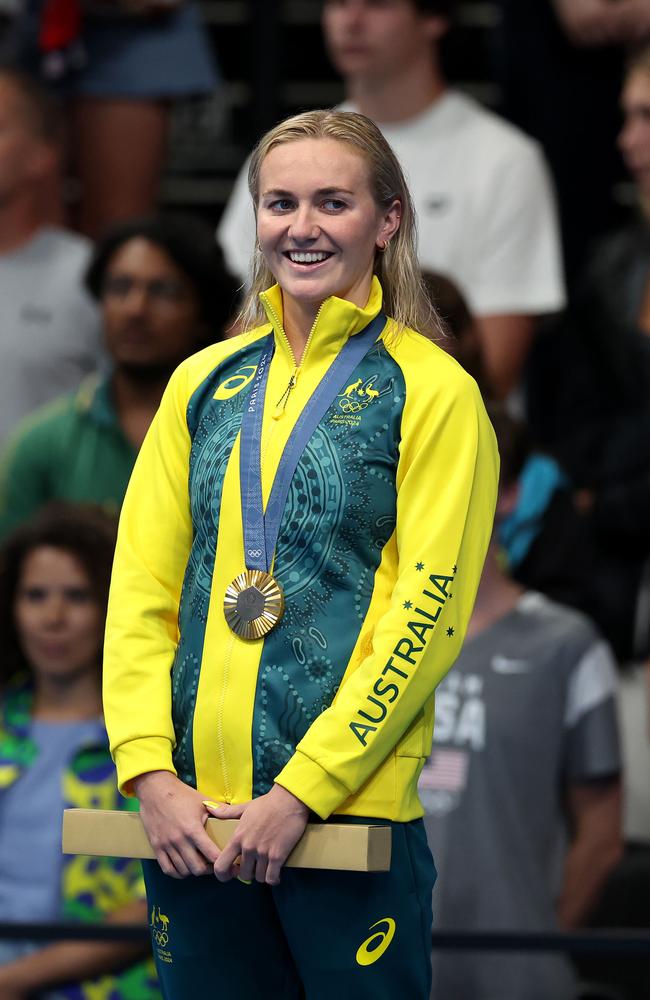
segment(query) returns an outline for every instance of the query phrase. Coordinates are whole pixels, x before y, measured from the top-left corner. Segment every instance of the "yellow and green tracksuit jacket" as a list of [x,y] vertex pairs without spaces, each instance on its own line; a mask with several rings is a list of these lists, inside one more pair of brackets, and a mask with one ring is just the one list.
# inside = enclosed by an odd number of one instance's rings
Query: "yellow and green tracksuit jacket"
[[122,790],[139,773],[168,769],[212,799],[238,804],[266,792],[276,780],[323,818],[335,813],[405,821],[423,815],[415,786],[432,740],[435,688],[457,657],[469,619],[491,531],[497,484],[497,457],[493,433],[475,383],[445,351],[412,330],[396,333],[391,320],[322,419],[296,468],[281,524],[273,571],[285,591],[286,609],[280,625],[263,640],[248,642],[230,632],[222,612],[225,587],[245,568],[239,478],[239,435],[242,412],[266,336],[272,329],[276,344],[265,399],[262,444],[262,483],[265,503],[286,441],[309,397],[347,339],[364,328],[381,311],[382,291],[376,277],[365,309],[332,296],[322,304],[298,368],[282,326],[282,294],[276,285],[261,296],[270,323],[191,357],[173,375],[137,461],[122,512],[109,606],[104,667],[106,721]]

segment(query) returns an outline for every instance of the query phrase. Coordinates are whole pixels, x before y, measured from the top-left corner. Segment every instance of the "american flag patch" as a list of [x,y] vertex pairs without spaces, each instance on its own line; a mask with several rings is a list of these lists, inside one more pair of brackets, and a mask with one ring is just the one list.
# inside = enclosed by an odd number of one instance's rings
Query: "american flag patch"
[[442,749],[434,749],[423,769],[418,784],[419,788],[424,791],[434,791],[441,790],[457,792],[464,788],[466,783],[469,761],[469,753],[464,750]]

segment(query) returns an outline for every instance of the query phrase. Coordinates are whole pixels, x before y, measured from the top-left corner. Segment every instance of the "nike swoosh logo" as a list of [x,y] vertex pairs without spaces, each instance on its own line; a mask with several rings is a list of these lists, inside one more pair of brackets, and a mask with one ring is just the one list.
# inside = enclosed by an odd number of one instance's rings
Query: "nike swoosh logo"
[[529,661],[511,658],[496,654],[491,661],[491,667],[496,673],[503,674],[520,674],[529,672],[531,669],[531,665]]
[[446,211],[450,206],[451,202],[449,197],[443,194],[439,195],[431,195],[426,199],[425,206],[428,213],[440,213]]

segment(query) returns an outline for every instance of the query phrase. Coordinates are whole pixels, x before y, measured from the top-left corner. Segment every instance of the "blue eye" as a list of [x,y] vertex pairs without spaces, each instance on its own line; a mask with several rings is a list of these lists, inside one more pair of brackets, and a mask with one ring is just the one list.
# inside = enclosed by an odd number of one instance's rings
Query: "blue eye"
[[332,211],[336,212],[340,211],[346,207],[346,203],[336,198],[331,198],[323,202],[323,207],[328,211]]
[[284,212],[290,210],[292,207],[292,203],[290,199],[286,198],[280,198],[270,203],[270,208],[275,211]]

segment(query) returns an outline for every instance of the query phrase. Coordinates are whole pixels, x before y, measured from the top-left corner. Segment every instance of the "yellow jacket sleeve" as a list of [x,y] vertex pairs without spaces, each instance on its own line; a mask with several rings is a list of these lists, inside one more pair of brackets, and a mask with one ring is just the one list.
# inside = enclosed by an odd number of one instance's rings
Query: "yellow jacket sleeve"
[[187,392],[186,366],[181,366],[173,375],[141,449],[129,485],[121,515],[108,609],[103,675],[105,718],[121,791],[128,792],[131,779],[150,770],[175,770],[172,761],[174,734],[172,721],[170,672],[178,639],[178,613],[183,577],[190,550],[192,534],[188,489],[190,441],[186,418]]
[[393,584],[388,593],[385,610],[370,637],[360,636],[334,703],[314,721],[276,780],[325,818],[366,783],[431,700],[434,690],[458,656],[469,619],[492,530],[498,475],[498,458],[493,432],[474,381],[453,366],[450,380],[433,392],[420,375],[407,382],[397,480],[397,515],[395,535],[387,547],[387,562],[393,549]]

